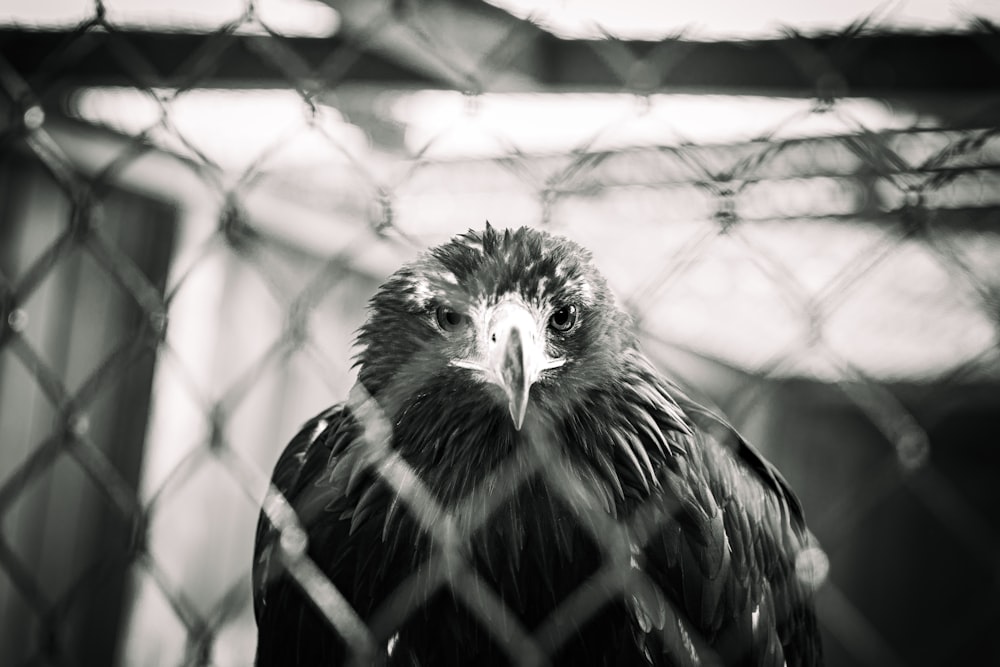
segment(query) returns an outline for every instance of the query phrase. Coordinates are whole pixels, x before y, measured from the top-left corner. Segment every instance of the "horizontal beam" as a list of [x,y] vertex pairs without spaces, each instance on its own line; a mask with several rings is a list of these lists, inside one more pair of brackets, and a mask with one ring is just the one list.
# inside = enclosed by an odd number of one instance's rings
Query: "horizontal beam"
[[37,93],[39,88],[68,88],[111,85],[161,87],[244,87],[287,88],[295,84],[308,84],[310,78],[323,78],[332,85],[343,82],[354,83],[435,87],[438,82],[407,67],[380,55],[364,51],[340,37],[324,38],[273,38],[268,36],[224,33],[205,34],[91,30],[83,32],[69,31],[20,31],[0,28],[0,55]]
[[673,89],[727,93],[802,96],[909,96],[919,94],[1000,93],[1000,34],[933,35],[929,34],[884,34],[853,36],[719,42],[695,42],[672,40],[655,43],[640,43],[549,40],[537,62],[545,66],[539,79],[550,85],[614,87],[622,78],[622,67],[630,56],[643,64],[630,66],[625,80],[632,88]]
[[[647,42],[564,40],[534,28],[513,35],[523,41],[518,53],[492,64],[488,59],[468,82],[481,81],[485,90],[502,77],[504,89],[540,90],[671,91],[762,95],[910,97],[916,95],[1000,95],[1000,33],[984,32],[957,35],[889,34],[728,42],[694,42],[679,40]],[[142,85],[172,87],[287,87],[298,81],[309,87],[335,87],[344,83],[387,87],[455,88],[455,79],[445,80],[390,53],[341,35],[328,38],[294,38],[222,33],[206,34],[92,30],[84,31],[29,31],[0,28],[0,56],[36,89],[100,85]]]

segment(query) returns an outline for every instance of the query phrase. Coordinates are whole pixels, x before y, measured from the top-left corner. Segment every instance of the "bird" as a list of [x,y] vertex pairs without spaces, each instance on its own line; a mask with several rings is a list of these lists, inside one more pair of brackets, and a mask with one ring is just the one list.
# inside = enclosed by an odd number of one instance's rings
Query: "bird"
[[820,665],[823,657],[814,604],[816,540],[806,526],[801,504],[781,473],[719,414],[692,399],[643,355],[634,325],[585,248],[570,239],[536,228],[500,229],[487,224],[427,250],[387,278],[371,299],[356,338],[357,381],[348,398],[309,420],[278,457],[255,537],[252,579],[258,667],[350,664],[425,665]]

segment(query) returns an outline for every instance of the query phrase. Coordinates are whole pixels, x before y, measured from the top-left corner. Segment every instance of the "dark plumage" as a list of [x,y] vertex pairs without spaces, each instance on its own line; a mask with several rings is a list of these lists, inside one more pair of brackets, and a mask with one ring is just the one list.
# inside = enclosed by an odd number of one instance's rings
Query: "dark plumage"
[[[810,542],[799,503],[779,473],[722,420],[692,401],[653,369],[638,351],[627,321],[586,251],[570,241],[531,229],[500,232],[488,227],[436,248],[391,276],[372,299],[369,319],[358,334],[359,383],[350,400],[313,418],[285,449],[275,468],[273,482],[295,510],[308,536],[308,554],[372,630],[375,647],[391,665],[509,665],[511,655],[525,655],[524,632],[558,665],[820,664],[820,649],[806,565]],[[343,664],[345,645],[284,569],[277,531],[262,513],[254,549],[254,602],[259,631],[258,666]],[[408,464],[419,478],[434,503],[425,517],[436,538],[420,527],[411,499],[375,472],[391,451]],[[474,609],[476,600],[504,602],[514,620],[493,614],[486,620]]]

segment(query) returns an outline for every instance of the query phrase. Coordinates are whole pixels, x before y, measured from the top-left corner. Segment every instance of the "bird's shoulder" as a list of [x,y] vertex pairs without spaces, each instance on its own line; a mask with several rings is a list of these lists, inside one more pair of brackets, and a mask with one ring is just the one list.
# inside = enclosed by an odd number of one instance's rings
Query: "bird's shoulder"
[[623,368],[622,386],[629,395],[625,416],[632,421],[651,420],[661,427],[656,450],[664,449],[672,458],[666,460],[668,470],[677,470],[677,464],[682,465],[692,481],[704,481],[722,495],[728,497],[742,493],[748,497],[740,500],[749,501],[754,497],[766,496],[779,506],[796,528],[804,529],[805,523],[801,504],[794,491],[777,468],[730,423],[716,411],[692,399],[680,386],[659,373],[647,359],[637,352],[628,356]]
[[342,485],[348,481],[339,477],[330,477],[330,473],[343,459],[355,456],[359,451],[355,446],[363,436],[363,426],[351,405],[344,402],[332,405],[307,421],[286,446],[275,465],[272,477],[274,487],[292,501],[301,517],[306,509],[303,505],[303,497],[312,487],[321,487],[328,493],[334,494],[342,491]]
[[[279,499],[279,503],[294,510],[295,522],[307,531],[314,521],[325,513],[328,505],[343,495],[343,490],[349,480],[331,477],[330,472],[341,459],[352,457],[357,448],[351,447],[361,437],[362,429],[349,404],[339,403],[327,408],[307,421],[284,448],[273,469],[268,495]],[[267,511],[267,500],[259,517],[255,537],[253,571],[255,602],[258,607],[265,594],[265,588],[275,575],[275,551],[281,528],[275,525]]]
[[[653,460],[656,475],[649,493],[632,514],[631,525],[643,547],[646,570],[669,600],[684,609],[686,621],[673,620],[676,627],[665,627],[664,600],[653,595],[636,598],[636,614],[647,628],[658,627],[660,640],[677,645],[663,648],[681,662],[696,647],[675,638],[702,636],[727,660],[741,661],[751,655],[759,663],[809,664],[819,658],[818,640],[808,587],[796,573],[796,559],[810,544],[799,499],[778,470],[725,419],[695,401],[637,354],[624,365],[619,389],[624,395],[620,416],[639,425],[631,439],[641,442]],[[642,428],[651,422],[660,429]]]

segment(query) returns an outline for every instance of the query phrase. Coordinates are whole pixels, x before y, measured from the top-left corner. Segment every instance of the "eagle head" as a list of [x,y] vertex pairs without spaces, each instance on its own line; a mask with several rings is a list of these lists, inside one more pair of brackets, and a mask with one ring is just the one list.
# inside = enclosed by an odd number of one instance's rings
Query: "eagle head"
[[428,251],[389,277],[371,300],[369,317],[359,332],[359,380],[395,419],[416,403],[447,401],[505,409],[511,427],[519,431],[529,415],[565,414],[582,394],[615,373],[617,356],[631,343],[626,317],[616,304],[605,279],[593,265],[590,253],[572,241],[527,227],[500,231],[487,224],[485,231],[470,231]]

